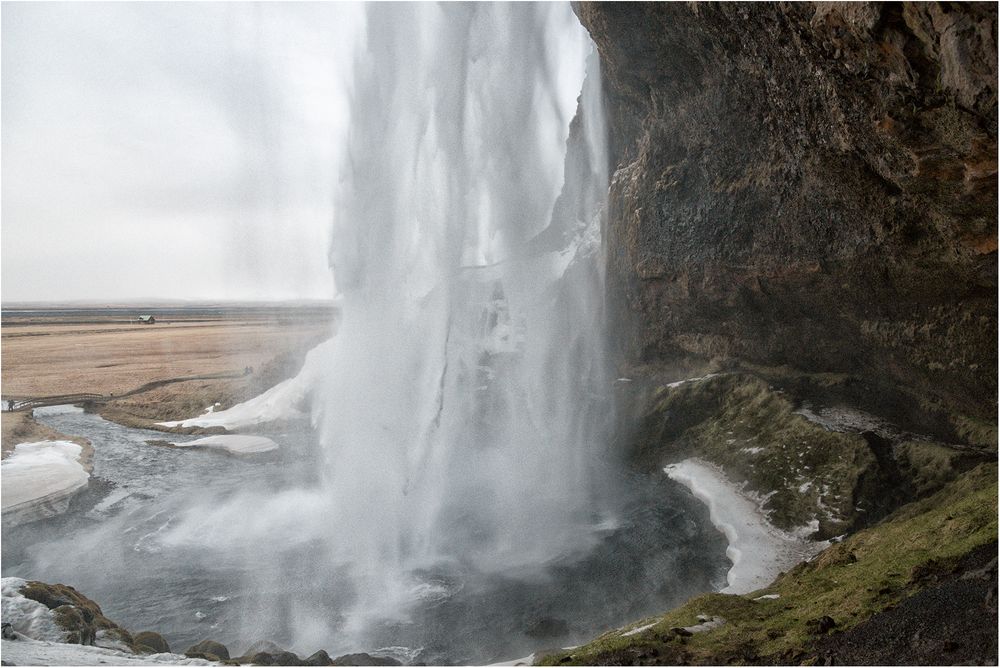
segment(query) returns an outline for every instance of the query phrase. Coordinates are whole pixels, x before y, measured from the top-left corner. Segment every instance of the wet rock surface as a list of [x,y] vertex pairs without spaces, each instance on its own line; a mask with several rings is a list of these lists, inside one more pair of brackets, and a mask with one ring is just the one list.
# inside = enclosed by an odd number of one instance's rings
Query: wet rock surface
[[355,653],[341,656],[333,660],[330,665],[339,666],[397,666],[402,665],[399,661],[390,657],[379,656],[375,656],[365,653]]
[[185,652],[186,657],[199,658],[214,661],[230,659],[229,651],[226,646],[218,642],[212,640],[206,639],[188,648]]
[[844,373],[850,381],[838,389],[867,410],[945,437],[970,436],[966,419],[996,423],[997,255],[996,216],[997,112],[996,9],[994,5],[927,3],[654,3],[616,4],[584,3],[574,7],[600,49],[611,136],[611,183],[607,237],[609,306],[623,368],[698,369],[715,359],[816,373]]

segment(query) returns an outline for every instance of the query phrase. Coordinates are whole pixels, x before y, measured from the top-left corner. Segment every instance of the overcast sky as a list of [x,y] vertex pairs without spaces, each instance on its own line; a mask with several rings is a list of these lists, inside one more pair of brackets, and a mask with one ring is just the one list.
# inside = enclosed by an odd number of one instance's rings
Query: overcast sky
[[327,262],[332,202],[348,105],[344,89],[363,22],[361,7],[349,4],[237,3],[3,3],[2,14],[2,301],[119,300],[150,298],[215,299],[332,298],[333,284]]

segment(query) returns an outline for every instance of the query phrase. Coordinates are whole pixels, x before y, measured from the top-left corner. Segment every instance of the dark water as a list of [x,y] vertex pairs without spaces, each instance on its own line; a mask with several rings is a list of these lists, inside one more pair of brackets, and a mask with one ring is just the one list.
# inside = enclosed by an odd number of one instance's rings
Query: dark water
[[[90,489],[76,498],[66,515],[3,530],[3,575],[71,584],[99,603],[107,615],[132,631],[151,629],[161,632],[177,652],[205,638],[220,640],[236,654],[258,639],[269,639],[304,656],[322,647],[332,654],[384,649],[407,662],[474,664],[515,658],[539,649],[578,644],[603,631],[676,605],[692,595],[724,586],[727,568],[724,538],[710,525],[706,510],[687,491],[664,476],[627,475],[617,524],[594,528],[593,548],[515,572],[480,573],[454,563],[412,574],[427,590],[419,603],[390,620],[371,620],[359,631],[346,614],[352,597],[350,577],[333,566],[319,579],[314,564],[325,557],[321,545],[248,531],[239,549],[223,549],[224,540],[209,529],[182,542],[163,540],[183,517],[191,525],[191,508],[210,507],[252,491],[260,496],[316,485],[316,441],[307,429],[271,435],[282,446],[279,451],[241,458],[210,451],[172,449],[150,445],[145,441],[164,438],[163,433],[126,428],[83,413],[45,414],[39,411],[38,420],[64,433],[87,436],[96,448]],[[301,630],[313,624],[325,631],[308,646],[304,646]],[[257,509],[249,502],[241,521],[252,527]]]

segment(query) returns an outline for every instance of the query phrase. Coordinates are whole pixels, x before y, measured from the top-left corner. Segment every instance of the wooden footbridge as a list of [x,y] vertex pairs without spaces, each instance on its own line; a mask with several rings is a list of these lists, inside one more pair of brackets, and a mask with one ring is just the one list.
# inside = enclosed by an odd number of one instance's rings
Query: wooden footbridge
[[228,372],[222,373],[182,377],[153,381],[137,388],[121,394],[113,394],[107,395],[88,393],[67,394],[38,397],[4,397],[2,401],[2,407],[4,411],[23,411],[48,406],[70,404],[90,404],[101,403],[138,394],[170,384],[189,381],[202,380],[229,379],[243,377],[247,372]]

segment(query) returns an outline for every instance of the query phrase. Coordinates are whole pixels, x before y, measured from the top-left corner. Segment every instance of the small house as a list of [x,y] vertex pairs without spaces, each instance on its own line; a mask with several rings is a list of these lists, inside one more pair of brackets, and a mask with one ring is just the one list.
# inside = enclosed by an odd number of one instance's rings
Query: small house
[[155,324],[155,317],[151,315],[138,315],[138,322],[145,324]]

